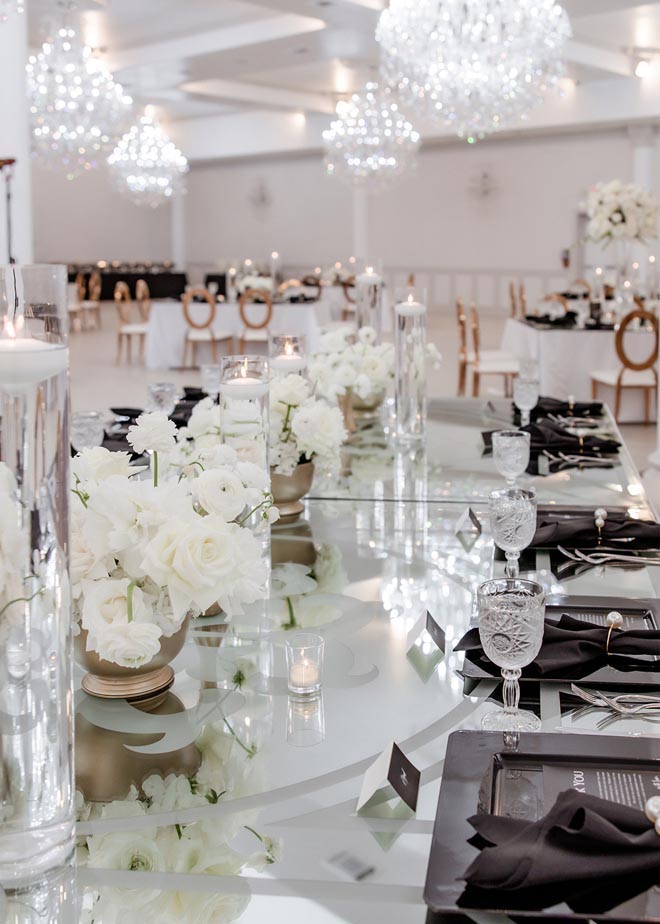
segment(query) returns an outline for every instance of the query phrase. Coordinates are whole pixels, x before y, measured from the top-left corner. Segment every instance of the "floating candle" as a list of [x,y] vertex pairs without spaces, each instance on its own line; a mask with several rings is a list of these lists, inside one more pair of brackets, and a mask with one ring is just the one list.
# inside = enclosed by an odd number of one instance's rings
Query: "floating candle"
[[53,377],[66,369],[68,364],[68,348],[62,344],[50,343],[30,338],[0,337],[0,387],[10,388],[35,384]]
[[406,301],[398,304],[395,307],[395,311],[397,315],[404,317],[420,316],[426,313],[427,309],[426,305],[423,304],[414,300],[414,298],[411,294]]

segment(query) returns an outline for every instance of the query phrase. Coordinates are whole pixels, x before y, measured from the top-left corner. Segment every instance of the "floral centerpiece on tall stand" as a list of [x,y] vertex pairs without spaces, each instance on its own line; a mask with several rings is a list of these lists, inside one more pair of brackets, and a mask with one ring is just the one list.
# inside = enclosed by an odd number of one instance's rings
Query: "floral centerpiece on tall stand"
[[589,190],[587,209],[589,220],[587,232],[588,240],[606,245],[613,241],[617,248],[617,264],[616,295],[619,303],[627,302],[632,307],[634,293],[631,281],[632,246],[634,242],[645,245],[649,239],[657,238],[658,205],[652,194],[635,184],[625,184],[618,180],[598,183]]
[[315,463],[329,470],[339,470],[341,446],[346,437],[341,412],[313,394],[309,381],[296,373],[272,380],[270,390],[270,444],[271,490],[282,519],[290,521],[298,517],[304,508],[300,500],[311,488]]
[[176,454],[175,425],[162,414],[144,414],[129,431],[128,440],[137,454],[151,454],[151,475],[130,465],[129,453],[112,453],[100,448],[82,451],[72,462],[75,502],[72,508],[71,549],[71,578],[78,634],[76,641],[77,658],[88,671],[82,687],[95,696],[142,699],[160,695],[173,683],[174,673],[169,663],[183,647],[188,621],[217,604],[229,615],[242,612],[243,605],[264,598],[268,574],[259,540],[237,520],[239,506],[244,510],[247,493],[239,475],[233,480],[231,470],[204,470],[194,462],[188,472],[170,464],[170,457]]

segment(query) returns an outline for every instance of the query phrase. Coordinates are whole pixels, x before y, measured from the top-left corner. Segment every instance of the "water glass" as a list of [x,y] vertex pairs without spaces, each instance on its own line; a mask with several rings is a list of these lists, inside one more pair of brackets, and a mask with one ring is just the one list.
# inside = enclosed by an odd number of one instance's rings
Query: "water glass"
[[171,416],[178,402],[178,393],[177,386],[171,382],[161,382],[157,383],[152,383],[147,386],[148,400],[146,409],[150,412],[164,413],[167,417]]
[[204,365],[201,367],[202,387],[206,394],[212,398],[215,403],[217,401],[220,390],[221,380],[221,366],[217,364],[215,365]]
[[482,728],[491,731],[537,731],[540,727],[540,720],[533,714],[519,709],[520,690],[519,683],[522,668],[532,663],[540,651],[544,633],[545,593],[541,585],[531,581],[512,579],[501,579],[484,582],[478,589],[477,599],[479,634],[484,653],[500,669],[504,680],[503,694],[504,710],[486,714],[482,721]]
[[321,636],[309,633],[297,633],[286,640],[286,648],[288,685],[289,692],[300,696],[315,694],[320,691],[323,665],[324,641]]
[[521,422],[522,426],[527,426],[530,422],[530,412],[537,405],[539,398],[539,384],[538,379],[533,378],[529,378],[519,375],[514,379],[513,392],[514,402],[521,412]]
[[525,472],[529,464],[530,456],[531,437],[529,433],[521,430],[504,430],[493,433],[492,440],[493,457],[497,471],[506,478],[507,484],[514,488],[517,478]]
[[489,506],[491,529],[495,544],[505,553],[507,561],[506,568],[507,577],[514,578],[518,577],[520,553],[532,542],[536,530],[537,516],[537,499],[534,491],[514,488],[508,488],[500,491],[492,492],[489,498]]
[[104,417],[98,412],[76,412],[71,415],[71,443],[76,452],[99,446],[103,443],[105,432]]

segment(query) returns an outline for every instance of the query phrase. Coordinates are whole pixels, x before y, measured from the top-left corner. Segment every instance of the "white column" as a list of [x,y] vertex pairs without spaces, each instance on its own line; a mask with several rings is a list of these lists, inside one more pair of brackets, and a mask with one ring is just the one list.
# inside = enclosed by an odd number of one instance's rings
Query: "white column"
[[0,25],[0,126],[0,159],[15,158],[17,164],[0,173],[0,263],[7,263],[8,257],[6,192],[5,175],[8,169],[12,169],[11,194],[12,256],[20,263],[30,263],[33,259],[32,202],[29,117],[26,90],[25,68],[28,54],[27,29],[27,11],[22,14],[11,13],[8,20]]
[[186,270],[187,255],[186,250],[185,217],[185,195],[181,193],[176,193],[172,199],[170,205],[170,241],[171,259],[174,263],[176,269],[182,272]]
[[368,249],[368,194],[365,186],[353,186],[353,254],[356,258],[359,267],[366,262],[369,256]]

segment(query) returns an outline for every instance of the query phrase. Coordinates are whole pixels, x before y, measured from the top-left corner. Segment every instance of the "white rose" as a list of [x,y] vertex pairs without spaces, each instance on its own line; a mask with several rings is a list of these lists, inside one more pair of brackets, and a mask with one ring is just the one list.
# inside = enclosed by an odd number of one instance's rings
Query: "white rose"
[[155,838],[141,832],[115,832],[88,838],[90,866],[97,868],[146,872],[161,871],[167,868]]
[[132,621],[136,623],[153,623],[153,599],[136,586],[127,578],[108,578],[97,580],[82,580],[81,587],[83,596],[82,613],[82,625],[89,633],[91,638],[111,627],[129,624],[129,586],[130,588],[130,605]]
[[211,398],[206,398],[196,405],[188,422],[187,429],[190,435],[196,440],[203,436],[211,434],[218,436],[220,431],[220,410],[219,405],[215,404]]
[[72,472],[82,483],[93,482],[100,482],[114,475],[120,475],[126,477],[133,475],[141,470],[130,466],[130,454],[126,452],[112,452],[100,446],[92,448],[84,449],[74,457],[71,464]]
[[129,427],[127,440],[135,452],[140,455],[147,451],[158,452],[168,452],[174,450],[176,443],[176,425],[162,413],[147,413],[140,416],[135,425]]
[[207,514],[215,514],[223,518],[227,523],[237,518],[248,504],[248,493],[238,475],[227,468],[218,468],[205,471],[193,482],[193,489],[196,500]]
[[153,623],[139,622],[131,622],[120,625],[114,625],[104,629],[96,636],[94,648],[102,658],[127,668],[136,668],[148,663],[160,650],[161,629]]

